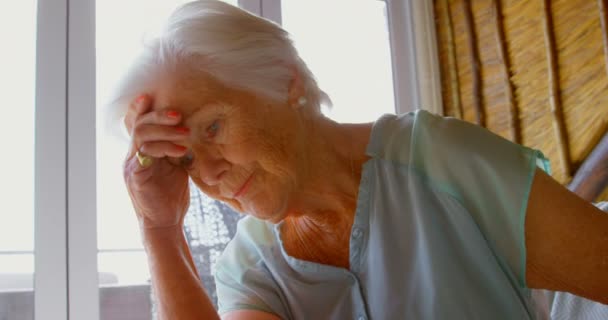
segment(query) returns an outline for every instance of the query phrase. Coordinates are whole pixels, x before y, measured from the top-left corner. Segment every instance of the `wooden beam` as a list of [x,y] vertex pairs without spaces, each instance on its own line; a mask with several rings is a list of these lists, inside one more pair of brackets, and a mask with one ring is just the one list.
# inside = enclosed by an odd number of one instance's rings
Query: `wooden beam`
[[568,178],[572,177],[571,170],[570,155],[567,132],[565,126],[560,93],[559,74],[559,69],[557,61],[557,54],[553,29],[552,13],[550,0],[543,0],[543,11],[542,18],[548,65],[549,99],[550,106],[553,117],[553,127],[558,140],[560,161],[562,165],[564,175]]
[[605,60],[605,67],[608,76],[608,24],[607,26],[608,20],[608,0],[598,0],[599,13],[600,15],[601,29],[603,41],[603,45]]
[[510,77],[510,63],[505,36],[502,14],[502,6],[500,0],[493,0],[492,2],[495,25],[497,47],[499,58],[503,67],[503,72],[506,98],[510,114],[510,125],[512,141],[521,145],[521,131],[519,117],[519,113],[514,94],[513,84]]
[[484,106],[483,101],[481,66],[479,54],[478,42],[477,38],[472,10],[472,5],[470,0],[463,0],[463,10],[465,18],[465,24],[469,48],[471,61],[470,62],[472,70],[473,99],[474,107],[476,114],[476,123],[482,127],[486,126]]
[[448,0],[441,0],[443,8],[444,8],[442,16],[446,24],[447,32],[447,46],[448,67],[450,87],[450,98],[452,107],[454,112],[454,116],[460,119],[463,119],[463,111],[460,96],[460,89],[456,56],[456,52],[454,38],[453,25],[451,15],[450,5]]
[[608,186],[608,131],[583,163],[571,182],[568,187],[572,191],[587,201],[594,201]]

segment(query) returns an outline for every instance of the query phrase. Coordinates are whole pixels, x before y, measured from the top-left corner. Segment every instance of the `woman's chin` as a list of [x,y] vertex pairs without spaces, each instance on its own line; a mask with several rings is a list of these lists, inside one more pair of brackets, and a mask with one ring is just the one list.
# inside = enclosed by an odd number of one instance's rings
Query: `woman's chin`
[[266,201],[261,203],[248,203],[243,206],[246,214],[253,216],[259,219],[267,221],[271,223],[276,224],[282,221],[285,217],[284,210],[283,211],[284,206],[278,205],[271,202]]

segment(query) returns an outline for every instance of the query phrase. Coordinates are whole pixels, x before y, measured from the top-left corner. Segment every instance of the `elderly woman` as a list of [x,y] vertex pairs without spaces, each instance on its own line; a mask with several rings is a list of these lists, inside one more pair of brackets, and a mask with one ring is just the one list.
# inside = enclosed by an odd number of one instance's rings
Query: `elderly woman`
[[[132,141],[123,174],[139,221],[162,319],[394,319],[536,319],[538,314],[530,293],[531,287],[565,291],[608,304],[608,215],[568,191],[542,171],[548,165],[539,152],[509,142],[485,130],[458,120],[444,118],[421,111],[398,116],[387,115],[369,124],[341,124],[324,117],[319,107],[328,100],[295,50],[287,33],[275,24],[218,1],[198,1],[183,6],[171,16],[162,34],[147,46],[118,92]],[[189,203],[188,178],[204,192],[248,216],[239,222],[237,233],[215,266],[219,311],[215,310],[201,285],[183,233],[182,225]],[[366,81],[354,64],[351,75]]]

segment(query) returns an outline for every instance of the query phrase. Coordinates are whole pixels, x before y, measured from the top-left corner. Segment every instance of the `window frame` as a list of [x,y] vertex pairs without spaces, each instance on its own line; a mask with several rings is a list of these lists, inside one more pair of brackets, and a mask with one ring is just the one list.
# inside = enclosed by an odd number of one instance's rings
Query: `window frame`
[[66,214],[67,180],[66,150],[67,124],[66,114],[67,68],[67,0],[48,0],[37,2],[37,15],[35,99],[35,136],[34,237],[34,273],[34,314],[36,320],[59,320],[68,318],[67,257],[67,218]]
[[67,101],[67,176],[68,186],[67,201],[68,293],[68,319],[84,319],[99,320],[100,314],[98,267],[96,184],[96,107],[84,107],[88,106],[96,106],[96,80],[95,5],[95,0],[68,0],[68,26],[67,65],[68,76]]
[[[100,320],[100,307],[97,262],[96,150],[96,108],[83,106],[95,106],[95,0],[39,0],[37,6],[35,148],[35,320],[85,319]],[[421,106],[430,103],[433,111],[440,111],[441,100],[434,28],[432,4],[421,4],[413,0],[366,0],[386,2],[390,40],[396,109],[397,113],[412,111]],[[281,24],[281,0],[238,0],[240,7]]]
[[403,0],[378,0],[386,2],[390,37],[396,109],[397,113],[404,113],[420,109],[424,109],[439,114],[443,114],[443,109],[441,93],[441,86],[433,4],[429,1]]

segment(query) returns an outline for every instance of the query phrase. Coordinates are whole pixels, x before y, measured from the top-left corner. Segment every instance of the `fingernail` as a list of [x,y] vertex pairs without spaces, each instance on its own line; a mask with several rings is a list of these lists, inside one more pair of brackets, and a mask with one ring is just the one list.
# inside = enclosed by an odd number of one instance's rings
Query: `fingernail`
[[181,151],[186,151],[187,149],[187,147],[179,145],[176,145],[177,148]]
[[138,104],[143,102],[146,97],[144,96],[146,95],[140,95],[136,100],[135,102],[138,103]]
[[170,118],[174,118],[174,119],[179,117],[179,112],[175,111],[167,111],[166,114],[167,117]]
[[190,133],[190,129],[186,127],[179,127],[175,128],[176,131],[180,133],[186,134]]

